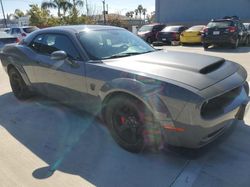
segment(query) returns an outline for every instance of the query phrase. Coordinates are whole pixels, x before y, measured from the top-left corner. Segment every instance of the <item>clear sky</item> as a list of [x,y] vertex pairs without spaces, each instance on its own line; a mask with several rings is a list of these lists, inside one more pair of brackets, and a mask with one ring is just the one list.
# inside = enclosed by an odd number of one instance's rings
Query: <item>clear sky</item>
[[[135,10],[139,4],[140,4],[144,5],[142,6],[147,9],[149,13],[155,10],[155,0],[105,0],[108,5],[109,9],[109,13],[117,13],[124,14],[128,11]],[[29,4],[36,4],[40,5],[41,4],[43,0],[2,0],[4,8],[5,14],[15,13],[14,12],[15,9],[20,9],[25,12],[28,8],[29,10]],[[98,13],[102,11],[102,0],[88,0],[89,5],[90,3],[90,8],[96,13]],[[0,11],[0,18],[3,18],[3,14],[1,8]]]

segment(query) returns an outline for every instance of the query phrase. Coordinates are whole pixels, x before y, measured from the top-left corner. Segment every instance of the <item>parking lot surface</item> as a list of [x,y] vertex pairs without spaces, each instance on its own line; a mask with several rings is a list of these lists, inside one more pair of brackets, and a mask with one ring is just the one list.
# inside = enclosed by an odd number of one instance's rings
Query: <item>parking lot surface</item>
[[[77,186],[125,187],[130,186],[191,186],[232,187],[239,186],[250,187],[250,110],[247,111],[245,122],[241,121],[234,125],[220,138],[208,146],[198,150],[191,150],[167,148],[160,152],[135,154],[129,153],[117,146],[109,134],[105,126],[91,115],[71,109],[52,101],[42,98],[36,98],[26,101],[19,101],[12,95],[7,76],[0,66],[0,167],[0,186],[6,187],[19,186]],[[163,48],[167,50],[174,50],[218,56],[237,62],[244,66],[250,75],[250,47],[242,47],[237,49],[213,48],[205,51],[199,46],[168,46]],[[51,170],[55,170],[54,174]]]

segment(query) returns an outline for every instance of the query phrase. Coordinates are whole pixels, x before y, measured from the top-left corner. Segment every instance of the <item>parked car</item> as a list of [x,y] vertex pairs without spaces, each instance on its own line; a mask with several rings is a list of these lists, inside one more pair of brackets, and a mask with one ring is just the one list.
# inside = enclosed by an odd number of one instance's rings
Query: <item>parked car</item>
[[38,27],[34,26],[24,26],[22,27],[17,27],[9,28],[11,29],[7,32],[10,34],[17,37],[20,42],[23,38],[24,38],[29,34],[34,31],[39,29]]
[[231,124],[239,119],[243,121],[245,108],[248,102],[249,86],[246,80],[248,72],[240,65],[221,58],[189,53],[159,50],[155,49],[132,33],[122,28],[107,26],[87,25],[79,26],[62,26],[43,29],[36,31],[29,35],[18,45],[7,45],[0,54],[1,62],[9,77],[12,90],[15,96],[21,100],[27,99],[36,93],[42,94],[48,97],[97,115],[102,115],[112,136],[119,145],[131,152],[138,152],[147,147],[155,146],[160,147],[166,144],[177,146],[193,148],[204,146],[215,139],[224,132]]
[[180,36],[180,40],[181,44],[185,44],[196,43],[200,43],[202,42],[201,35],[203,30],[205,26],[206,25],[195,25],[197,26],[192,26],[192,27],[182,32]]
[[8,33],[10,30],[10,28],[1,28],[0,31],[1,33],[2,31]]
[[171,42],[176,41],[180,41],[180,34],[188,28],[184,26],[179,25],[181,26],[167,26],[161,31],[157,34],[157,41],[167,44],[171,44]]
[[227,17],[223,19],[214,20],[210,21],[207,26],[204,30],[202,35],[203,45],[204,49],[206,49],[211,45],[215,44],[219,45],[224,44],[230,45],[234,48],[236,48],[241,44],[248,44],[248,41],[247,32],[241,21],[235,17]]
[[7,44],[16,43],[18,41],[17,38],[17,37],[11,35],[3,31],[0,31],[0,50]]
[[139,38],[140,37],[147,42],[151,44],[152,43],[155,41],[156,41],[156,36],[158,33],[160,31],[166,26],[162,24],[151,24],[149,25],[145,25],[140,28],[137,34],[138,34]]

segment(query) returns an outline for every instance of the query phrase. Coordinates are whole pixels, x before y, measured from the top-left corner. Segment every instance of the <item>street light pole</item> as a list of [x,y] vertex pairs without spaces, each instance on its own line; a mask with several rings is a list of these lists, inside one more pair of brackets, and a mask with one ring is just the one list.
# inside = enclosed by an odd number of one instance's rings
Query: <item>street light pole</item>
[[3,7],[2,0],[0,0],[2,11],[5,25],[5,28],[7,28],[7,22],[5,16],[4,8]]

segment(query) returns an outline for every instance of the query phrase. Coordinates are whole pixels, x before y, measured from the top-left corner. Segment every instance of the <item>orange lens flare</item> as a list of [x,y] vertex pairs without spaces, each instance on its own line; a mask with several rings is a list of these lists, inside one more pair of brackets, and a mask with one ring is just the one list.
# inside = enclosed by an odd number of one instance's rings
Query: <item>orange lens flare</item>
[[177,128],[170,125],[164,125],[163,127],[168,130],[178,132],[183,132],[186,130],[182,128]]

